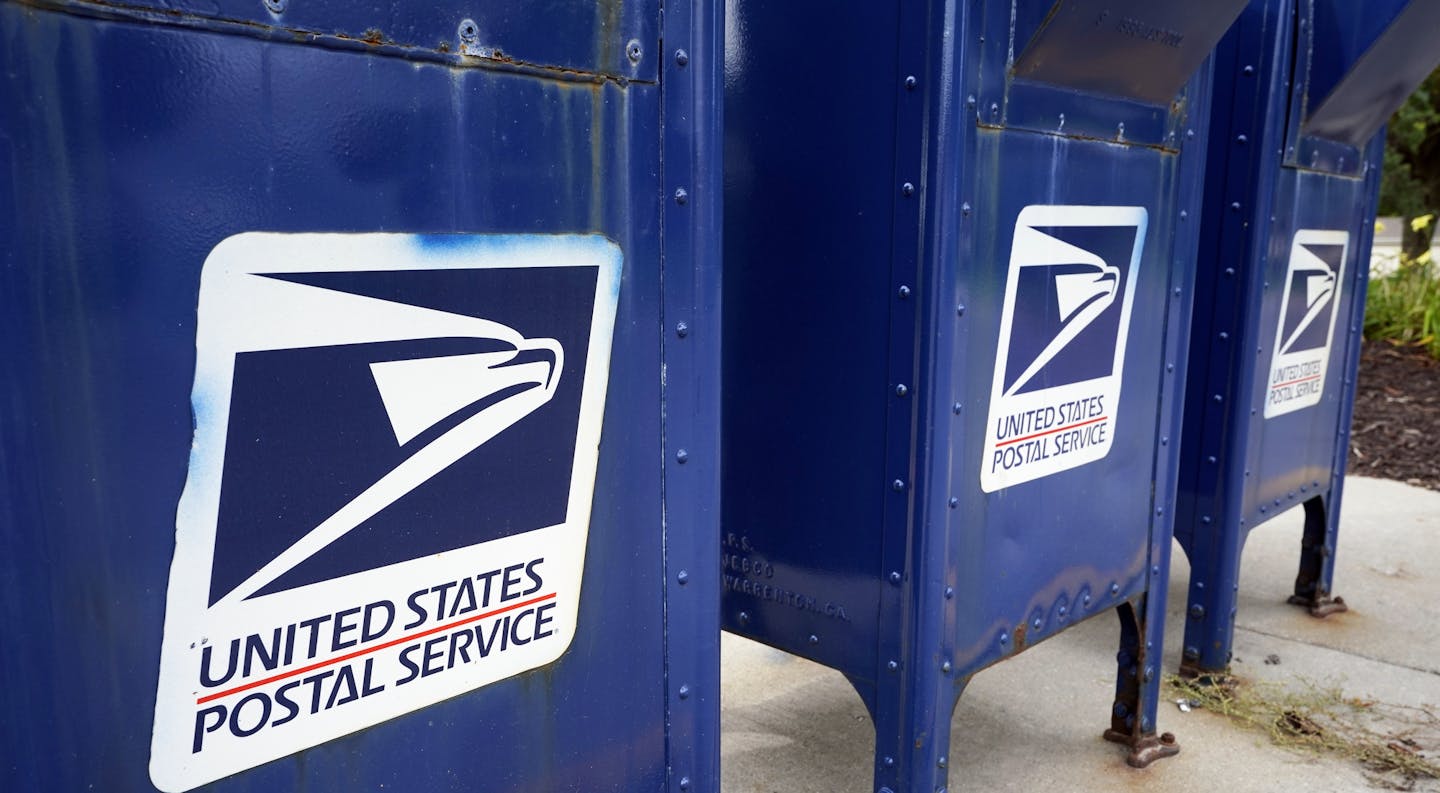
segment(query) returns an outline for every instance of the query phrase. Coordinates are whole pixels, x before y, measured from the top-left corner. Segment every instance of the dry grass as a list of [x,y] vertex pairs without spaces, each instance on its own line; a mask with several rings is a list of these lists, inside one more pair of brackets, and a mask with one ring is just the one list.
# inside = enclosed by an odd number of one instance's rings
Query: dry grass
[[1353,760],[1365,767],[1374,783],[1397,790],[1412,790],[1420,780],[1440,780],[1440,763],[1433,758],[1440,746],[1440,718],[1432,707],[1399,705],[1347,696],[1338,686],[1296,678],[1288,684],[1246,681],[1233,678],[1203,684],[1171,676],[1166,685],[1175,698],[1189,700],[1189,705],[1221,714],[1246,727],[1267,734],[1274,744],[1293,750]]

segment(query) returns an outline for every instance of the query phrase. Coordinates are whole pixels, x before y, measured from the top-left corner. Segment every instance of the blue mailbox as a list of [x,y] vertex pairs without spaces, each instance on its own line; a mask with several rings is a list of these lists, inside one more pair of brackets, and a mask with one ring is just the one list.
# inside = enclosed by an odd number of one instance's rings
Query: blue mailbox
[[1105,737],[1126,745],[1137,767],[1178,749],[1155,723],[1185,360],[1210,87],[1206,58],[1243,3],[1041,1],[861,5],[836,14],[828,4],[738,1],[727,13],[722,536],[725,628],[841,670],[859,691],[876,723],[875,789],[929,793],[945,786],[951,712],[971,675],[1092,616],[1118,610],[1121,624],[1116,696]]
[[1190,361],[1176,534],[1192,565],[1181,671],[1192,674],[1224,671],[1230,662],[1242,547],[1254,527],[1302,503],[1305,514],[1299,570],[1292,601],[1320,617],[1346,608],[1331,586],[1384,137],[1380,130],[1389,116],[1440,60],[1429,39],[1440,24],[1440,6],[1430,2],[1340,2],[1336,0],[1255,0],[1217,48],[1215,109],[1213,113]]
[[718,559],[720,3],[604,2],[586,0],[351,4],[329,0],[190,3],[0,2],[0,621],[5,626],[0,675],[0,789],[9,791],[576,790],[718,791]]

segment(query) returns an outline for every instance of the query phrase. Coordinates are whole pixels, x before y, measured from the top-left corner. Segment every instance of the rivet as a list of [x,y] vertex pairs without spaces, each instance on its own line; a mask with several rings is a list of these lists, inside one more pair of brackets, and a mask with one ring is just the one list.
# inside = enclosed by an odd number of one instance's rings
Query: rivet
[[1202,516],[1201,520],[1202,524],[1207,524],[1205,525],[1211,524],[1212,520],[1210,516],[1206,515],[1207,516]]
[[684,585],[688,583],[688,571],[682,570],[678,572],[676,577],[677,581],[680,585]]
[[633,39],[626,45],[626,54],[632,64],[638,64],[642,57],[643,51],[639,41]]
[[478,36],[478,27],[474,20],[466,18],[461,21],[458,28],[458,34],[460,39],[465,42],[472,42],[476,40]]
[[899,663],[895,660],[891,660],[887,662],[887,670],[893,673],[899,670]]
[[947,756],[940,756],[937,761],[937,766],[941,768],[946,768],[948,763]]
[[1200,620],[1204,618],[1206,611],[1203,605],[1196,603],[1198,604],[1192,604],[1189,609],[1189,616],[1193,619]]
[[1173,372],[1174,368],[1174,364],[1172,363],[1167,363],[1166,366],[1166,371],[1169,372]]
[[911,75],[906,77],[904,83],[907,90],[913,90],[916,86],[918,82],[915,76]]
[[1188,211],[1182,209],[1179,214],[1180,220],[1184,221],[1188,219]]
[[675,456],[678,464],[685,464],[688,460],[688,452],[684,449],[678,449]]
[[963,202],[961,206],[962,216],[969,216],[973,210],[972,205],[968,202]]
[[[1159,508],[1157,507],[1155,511],[1156,516],[1162,516],[1163,514],[1163,508]],[[1162,443],[1163,445],[1163,440]]]
[[687,323],[682,321],[682,322],[677,323],[675,330],[677,336],[684,339],[688,334],[689,329]]
[[1224,275],[1233,277],[1235,273],[1234,267],[1227,267],[1224,271]]
[[1231,210],[1236,212],[1240,211],[1241,207],[1240,202],[1233,202],[1230,206]]
[[951,497],[948,502],[949,507],[952,509],[958,508],[959,500],[957,497]]
[[1173,290],[1174,296],[1180,296],[1182,292],[1181,288],[1177,286]]
[[1242,72],[1245,76],[1253,76],[1255,69],[1252,65],[1247,65],[1243,67]]
[[1187,140],[1193,140],[1196,134],[1193,129],[1188,129],[1186,132],[1186,136]]
[[1223,401],[1223,396],[1220,394],[1213,395],[1213,401],[1219,403]]
[[814,645],[818,644],[819,640],[818,635],[810,634],[807,640],[810,645]]
[[750,615],[745,611],[741,611],[738,615],[738,621],[743,625],[747,624],[750,620]]
[[1008,633],[1002,632],[999,636],[999,642],[1001,645],[1005,645],[1009,644],[1010,638]]
[[946,586],[943,593],[946,599],[953,599],[954,595],[954,591],[953,587]]
[[1210,464],[1217,464],[1217,457],[1213,455],[1207,456],[1207,462]]
[[997,116],[999,111],[999,107],[998,103],[992,102],[989,107],[990,113],[992,117]]
[[895,393],[897,397],[903,397],[907,396],[908,392],[908,387],[904,384],[897,384],[895,388]]
[[286,0],[264,0],[264,3],[268,10],[277,14],[282,13],[286,7]]
[[1111,596],[1115,596],[1119,594],[1120,590],[1118,583],[1112,583],[1110,586],[1110,592]]
[[682,777],[679,782],[679,788],[682,790],[688,790],[691,783],[689,777]]
[[1129,712],[1127,706],[1121,702],[1116,702],[1113,707],[1112,712],[1114,716],[1121,718],[1125,718]]
[[1168,436],[1163,436],[1160,440],[1161,445],[1163,446],[1168,444]]
[[1067,607],[1063,605],[1058,608],[1057,612],[1060,617],[1063,618],[1067,615],[1068,611]]
[[1152,565],[1151,570],[1152,575],[1158,576],[1160,572],[1159,565]]
[[1264,505],[1260,505],[1259,510],[1260,514],[1265,514],[1267,511],[1267,507]]
[[977,104],[977,98],[973,95],[967,95],[966,100],[966,106],[973,109]]
[[966,310],[966,306],[963,304],[957,304],[956,310],[957,312],[957,316],[963,316]]
[[1223,341],[1224,340],[1228,340],[1229,336],[1228,337],[1228,332],[1222,331],[1218,334],[1218,338]]
[[675,189],[674,198],[677,204],[683,205],[687,203],[688,199],[688,193],[684,187]]
[[894,758],[887,756],[882,759],[882,765],[887,768],[893,767],[895,763]]
[[914,185],[909,182],[904,182],[901,187],[901,191],[904,196],[911,196],[914,192]]
[[1146,666],[1142,675],[1142,681],[1148,683],[1153,679],[1154,673],[1154,666]]
[[889,575],[889,580],[892,584],[897,586],[901,583],[902,577],[900,571],[892,571]]
[[1245,145],[1248,141],[1248,137],[1244,134],[1239,134],[1236,138],[1236,143],[1239,145]]
[[897,291],[898,297],[901,299],[906,299],[911,293],[910,287],[902,285]]
[[953,667],[950,661],[947,660],[942,662],[940,668],[943,673],[947,675],[951,673]]
[[1081,602],[1083,607],[1087,607],[1090,605],[1092,598],[1090,594],[1086,593],[1082,598]]
[[688,699],[690,693],[690,689],[688,685],[682,685],[678,688],[678,695],[680,699]]
[[1146,716],[1142,716],[1141,721],[1141,730],[1146,733],[1150,732],[1153,728],[1150,717]]
[[1197,661],[1201,655],[1197,647],[1191,646],[1187,646],[1183,652],[1183,657],[1189,661]]
[[687,65],[689,60],[688,53],[683,49],[678,49],[675,51],[674,58],[675,62],[678,66],[683,67]]
[[961,403],[957,402],[952,405],[952,410],[953,414],[958,415],[962,412],[962,407]]
[[892,488],[895,492],[900,492],[904,491],[905,487],[904,481],[899,479],[895,479],[891,484]]
[[1042,623],[1041,619],[1037,617],[1033,620],[1032,624],[1032,628],[1038,631],[1041,627]]

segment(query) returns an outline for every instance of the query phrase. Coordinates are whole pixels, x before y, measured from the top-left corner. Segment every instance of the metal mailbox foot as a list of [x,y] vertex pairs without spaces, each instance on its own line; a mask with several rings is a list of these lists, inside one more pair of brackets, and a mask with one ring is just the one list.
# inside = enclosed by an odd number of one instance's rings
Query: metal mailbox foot
[[1157,736],[1153,734],[1138,738],[1111,729],[1104,733],[1105,740],[1129,745],[1131,750],[1126,762],[1133,768],[1145,768],[1157,760],[1179,754],[1180,747],[1172,733],[1167,732]]
[[1121,624],[1120,648],[1117,654],[1117,678],[1116,695],[1111,715],[1111,725],[1102,736],[1108,741],[1127,745],[1131,750],[1126,762],[1132,767],[1144,768],[1156,760],[1177,754],[1180,749],[1173,733],[1157,735],[1155,731],[1156,708],[1159,697],[1160,680],[1151,654],[1159,655],[1153,642],[1145,637],[1153,630],[1157,633],[1162,629],[1158,621],[1151,622],[1158,615],[1149,613],[1152,605],[1157,612],[1163,612],[1163,599],[1148,595],[1121,606],[1117,611]]

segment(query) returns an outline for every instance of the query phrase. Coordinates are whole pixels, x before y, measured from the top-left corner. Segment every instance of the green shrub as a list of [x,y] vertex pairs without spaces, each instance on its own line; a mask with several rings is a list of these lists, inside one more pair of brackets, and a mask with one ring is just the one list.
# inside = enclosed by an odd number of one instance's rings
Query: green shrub
[[[1440,282],[1436,265],[1427,251],[1416,258],[1403,254],[1394,271],[1371,280],[1366,303],[1364,334],[1367,339],[1388,341],[1394,344],[1422,348],[1433,357],[1440,358]],[[1417,231],[1427,228],[1434,220],[1434,215],[1425,215],[1412,221]]]

